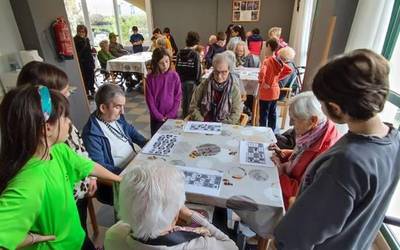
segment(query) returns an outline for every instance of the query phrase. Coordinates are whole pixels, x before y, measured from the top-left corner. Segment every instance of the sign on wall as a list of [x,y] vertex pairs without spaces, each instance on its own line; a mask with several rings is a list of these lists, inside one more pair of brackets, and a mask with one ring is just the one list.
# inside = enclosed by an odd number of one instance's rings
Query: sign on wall
[[261,0],[233,0],[232,17],[232,21],[235,22],[255,22],[259,21],[260,9]]

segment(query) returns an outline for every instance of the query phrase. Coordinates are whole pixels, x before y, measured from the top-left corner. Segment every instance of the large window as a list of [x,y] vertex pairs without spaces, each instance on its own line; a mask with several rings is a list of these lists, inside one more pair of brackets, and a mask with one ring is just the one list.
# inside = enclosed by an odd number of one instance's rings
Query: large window
[[93,45],[97,47],[102,40],[108,40],[109,33],[113,32],[120,35],[119,38],[119,42],[126,46],[130,45],[131,26],[137,26],[140,33],[145,37],[145,43],[149,43],[149,31],[153,28],[148,26],[147,19],[147,15],[145,11],[131,4],[132,0],[64,0],[65,5],[72,33],[74,36],[76,33],[76,26],[79,24],[85,24],[90,30],[88,35]]

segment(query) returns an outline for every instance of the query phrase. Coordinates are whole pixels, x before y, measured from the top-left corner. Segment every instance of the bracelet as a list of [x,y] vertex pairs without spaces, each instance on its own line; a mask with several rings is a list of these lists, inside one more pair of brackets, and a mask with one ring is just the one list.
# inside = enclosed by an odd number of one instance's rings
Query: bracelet
[[93,180],[97,180],[97,177],[95,176],[90,176],[89,179]]

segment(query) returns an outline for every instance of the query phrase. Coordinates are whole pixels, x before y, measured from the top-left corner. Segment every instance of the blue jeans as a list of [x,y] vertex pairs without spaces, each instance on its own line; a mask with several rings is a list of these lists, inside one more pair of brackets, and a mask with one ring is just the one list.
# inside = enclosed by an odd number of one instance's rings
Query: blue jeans
[[276,115],[277,100],[271,101],[265,101],[261,100],[259,101],[260,109],[260,121],[259,119],[260,126],[261,126],[265,127],[268,120],[268,127],[270,127],[274,132],[276,127],[277,113]]

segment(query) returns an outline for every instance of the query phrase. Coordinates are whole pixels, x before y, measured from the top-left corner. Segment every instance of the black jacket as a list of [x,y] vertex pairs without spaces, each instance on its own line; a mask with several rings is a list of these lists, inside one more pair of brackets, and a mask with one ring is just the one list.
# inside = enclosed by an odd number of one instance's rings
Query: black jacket
[[197,83],[199,82],[201,75],[201,66],[199,54],[192,49],[188,48],[184,48],[186,49],[181,49],[177,55],[176,68],[176,70],[180,77],[181,81],[181,82],[188,81],[194,81]]

